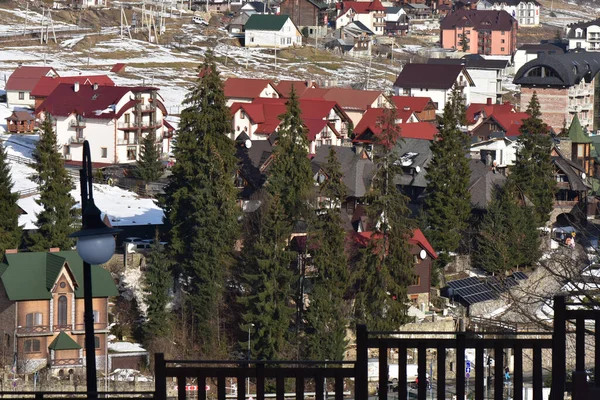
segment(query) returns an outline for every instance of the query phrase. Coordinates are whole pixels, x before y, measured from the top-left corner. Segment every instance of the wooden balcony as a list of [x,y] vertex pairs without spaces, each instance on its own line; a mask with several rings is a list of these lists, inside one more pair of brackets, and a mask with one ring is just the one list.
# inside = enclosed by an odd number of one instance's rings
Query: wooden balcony
[[67,358],[63,359],[58,359],[50,360],[49,364],[50,364],[51,367],[68,367],[70,366],[75,367],[79,367],[83,366],[83,358]]
[[86,121],[83,119],[75,119],[70,121],[69,126],[73,128],[85,128],[86,126]]
[[17,328],[16,332],[17,336],[29,336],[48,335],[53,333],[49,326],[45,325],[40,325],[36,326],[24,326],[26,327],[21,326]]
[[[94,323],[94,331],[97,332],[107,331],[108,327],[107,323],[97,322],[98,323]],[[83,324],[75,324],[74,328],[72,330],[73,333],[84,333],[85,329],[85,325]]]
[[72,145],[76,145],[83,144],[86,139],[84,136],[71,136],[69,139],[69,144]]

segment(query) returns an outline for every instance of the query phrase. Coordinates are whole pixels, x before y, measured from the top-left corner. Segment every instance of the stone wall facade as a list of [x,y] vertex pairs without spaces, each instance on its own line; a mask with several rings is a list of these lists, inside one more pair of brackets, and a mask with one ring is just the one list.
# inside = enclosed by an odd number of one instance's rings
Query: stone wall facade
[[567,127],[570,122],[571,117],[569,117],[568,109],[569,101],[568,88],[558,88],[529,87],[521,86],[520,110],[525,112],[532,97],[534,92],[536,93],[540,104],[541,118],[546,123],[558,133],[562,129],[565,119],[567,122]]

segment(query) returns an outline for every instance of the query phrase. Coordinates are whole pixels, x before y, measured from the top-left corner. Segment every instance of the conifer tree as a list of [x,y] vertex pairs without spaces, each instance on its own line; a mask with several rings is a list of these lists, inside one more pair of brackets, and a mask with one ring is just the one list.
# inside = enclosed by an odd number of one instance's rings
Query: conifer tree
[[339,207],[346,197],[347,190],[345,185],[342,181],[341,167],[336,154],[335,148],[331,145],[327,161],[323,168],[327,174],[328,178],[320,188],[320,195],[327,199],[323,213],[318,217],[315,230],[310,240],[313,244],[312,257],[317,273],[312,279],[313,289],[310,298],[310,303],[306,313],[307,327],[307,358],[313,360],[342,360],[346,347],[346,329],[349,324],[349,309],[345,299],[346,293],[349,287],[348,259],[345,253],[345,232],[342,226],[340,211]]
[[35,163],[33,167],[36,172],[32,179],[39,185],[40,198],[35,202],[43,208],[37,216],[37,230],[28,237],[29,247],[32,251],[46,251],[53,246],[66,250],[73,248],[74,240],[68,236],[77,230],[79,211],[73,207],[77,204],[70,193],[74,185],[65,168],[64,163],[59,153],[56,134],[53,129],[52,117],[48,115],[42,124],[40,137],[32,154]]
[[134,171],[136,178],[143,180],[146,184],[149,182],[156,181],[161,177],[163,169],[160,159],[161,155],[156,142],[156,130],[153,130],[143,137],[142,142],[141,151]]
[[394,183],[395,176],[402,173],[401,167],[396,162],[398,158],[395,148],[397,141],[401,140],[399,127],[396,123],[396,110],[394,105],[386,109],[378,123],[382,131],[377,137],[375,149],[375,161],[377,169],[367,201],[367,211],[373,227],[370,239],[365,249],[361,250],[355,271],[355,287],[356,291],[355,312],[358,321],[366,324],[369,330],[394,330],[410,320],[407,314],[408,306],[407,287],[413,283],[414,275],[412,266],[413,258],[410,252],[408,241],[412,235],[413,223],[408,206],[408,199],[399,191]]
[[534,220],[532,208],[520,204],[520,194],[515,186],[510,181],[501,189],[497,189],[483,219],[477,241],[477,250],[474,255],[475,264],[489,272],[502,274],[518,267],[529,265],[539,259],[540,253],[540,238]]
[[535,221],[538,227],[544,225],[549,219],[549,215],[552,210],[556,188],[556,182],[554,176],[551,156],[552,142],[548,132],[548,128],[541,118],[540,106],[535,91],[526,110],[530,118],[524,119],[520,129],[519,146],[515,165],[509,177],[533,204]]
[[19,197],[18,193],[11,193],[14,185],[11,178],[10,170],[10,166],[7,160],[7,152],[0,143],[0,215],[2,216],[0,219],[0,258],[6,249],[11,249],[18,248],[21,243],[22,234],[22,230],[18,223],[19,215],[19,208],[17,204]]
[[308,140],[306,134],[306,129],[303,124],[298,98],[295,90],[292,85],[290,97],[286,104],[286,113],[280,116],[281,122],[278,132],[278,141],[274,153],[274,159],[268,181],[269,190],[272,195],[278,194],[283,206],[284,212],[292,221],[306,218],[308,213],[308,200],[313,186],[312,171],[310,161],[308,157]]
[[444,261],[448,261],[447,254],[458,250],[461,243],[461,237],[467,228],[471,209],[468,185],[470,174],[469,162],[466,156],[469,142],[468,135],[459,128],[466,121],[464,100],[460,91],[455,87],[452,92],[450,100],[445,106],[439,129],[439,133],[431,146],[432,159],[427,169],[428,186],[425,204],[424,217],[426,234],[435,249],[447,256]]
[[144,290],[146,294],[145,300],[148,306],[146,320],[143,326],[143,330],[146,342],[150,342],[153,338],[160,338],[168,336],[170,332],[170,318],[171,314],[166,307],[171,299],[169,293],[172,286],[172,277],[169,265],[169,259],[164,247],[158,240],[158,234],[146,261],[147,268],[143,277]]
[[219,335],[223,294],[227,272],[232,262],[232,254],[238,230],[237,218],[239,210],[236,204],[236,190],[233,180],[236,164],[234,143],[227,136],[230,130],[230,117],[223,90],[223,86],[211,51],[207,53],[204,65],[197,70],[202,73],[183,103],[187,106],[182,112],[174,154],[177,161],[173,167],[161,204],[165,213],[165,225],[170,237],[167,249],[175,268],[175,272],[185,294],[185,317],[188,325],[193,327],[188,338],[204,351],[211,351],[214,356],[225,345],[221,340],[226,335]]
[[246,332],[250,324],[254,324],[254,334],[251,341],[251,359],[277,360],[286,358],[291,354],[290,326],[296,310],[293,304],[295,293],[293,288],[296,280],[293,272],[289,267],[295,255],[285,249],[291,233],[291,225],[278,197],[265,194],[261,207],[247,219],[246,235],[244,239],[245,244],[242,259],[243,272],[241,278],[243,293],[240,301],[244,307],[243,320],[245,324],[240,327]]

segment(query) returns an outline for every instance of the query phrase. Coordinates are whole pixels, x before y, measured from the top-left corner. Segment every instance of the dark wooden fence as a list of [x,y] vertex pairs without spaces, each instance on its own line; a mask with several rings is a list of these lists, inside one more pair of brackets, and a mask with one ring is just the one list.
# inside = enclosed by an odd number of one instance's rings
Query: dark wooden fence
[[[474,383],[474,399],[480,400],[485,398],[485,368],[492,369],[486,363],[485,353],[494,353],[495,361],[492,387],[494,400],[504,399],[504,352],[510,348],[514,356],[514,367],[511,378],[513,400],[523,400],[524,367],[524,354],[531,355],[533,400],[542,400],[543,374],[543,361],[551,366],[551,400],[565,400],[565,391],[572,392],[573,400],[600,399],[600,346],[595,342],[600,334],[600,310],[590,309],[590,304],[566,303],[565,297],[554,297],[554,325],[552,331],[503,332],[368,332],[365,326],[359,325],[356,332],[356,361],[267,361],[247,360],[225,361],[187,360],[167,360],[161,352],[155,355],[155,392],[149,392],[156,400],[167,400],[169,387],[176,390],[178,400],[187,399],[186,385],[191,382],[197,389],[197,400],[207,400],[206,383],[216,383],[216,399],[223,400],[227,399],[227,379],[235,379],[237,383],[237,400],[247,399],[247,379],[253,379],[255,400],[264,400],[266,396],[284,400],[291,393],[297,400],[307,397],[324,400],[327,381],[333,389],[327,398],[342,400],[348,393],[354,399],[367,400],[369,396],[369,349],[378,349],[379,382],[388,383],[388,352],[392,349],[398,353],[398,370],[397,399],[407,399],[407,355],[416,349],[418,369],[417,398],[421,400],[428,398],[427,360],[428,348],[436,351],[436,375],[431,377],[436,382],[435,397],[439,400],[450,398],[448,384],[455,383],[456,398],[463,400],[466,394],[465,349],[474,349],[475,356],[471,379]],[[0,398],[45,398],[68,397],[87,398],[86,393],[28,392],[0,392]],[[575,371],[567,371],[567,334],[575,339]],[[148,392],[115,393],[99,393],[100,397],[149,397]],[[590,383],[586,368],[586,351],[588,357],[592,356],[596,368]],[[389,385],[380,384],[377,396],[381,400],[388,400]],[[447,369],[448,361],[454,364],[452,380]],[[586,337],[594,340],[593,351],[586,342]],[[448,349],[454,350],[454,357],[447,359]],[[573,382],[567,387],[567,372]],[[550,353],[551,349],[551,360],[544,360]],[[212,399],[215,391],[210,389]]]

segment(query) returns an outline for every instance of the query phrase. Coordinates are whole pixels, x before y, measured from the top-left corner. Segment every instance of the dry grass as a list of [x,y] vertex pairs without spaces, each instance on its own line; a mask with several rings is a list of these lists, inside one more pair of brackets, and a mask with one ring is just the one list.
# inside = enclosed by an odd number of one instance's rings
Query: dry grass
[[519,27],[517,35],[517,46],[527,43],[538,43],[542,40],[550,40],[556,38],[557,32],[562,35],[562,32],[559,28],[546,25],[544,25],[537,27]]

